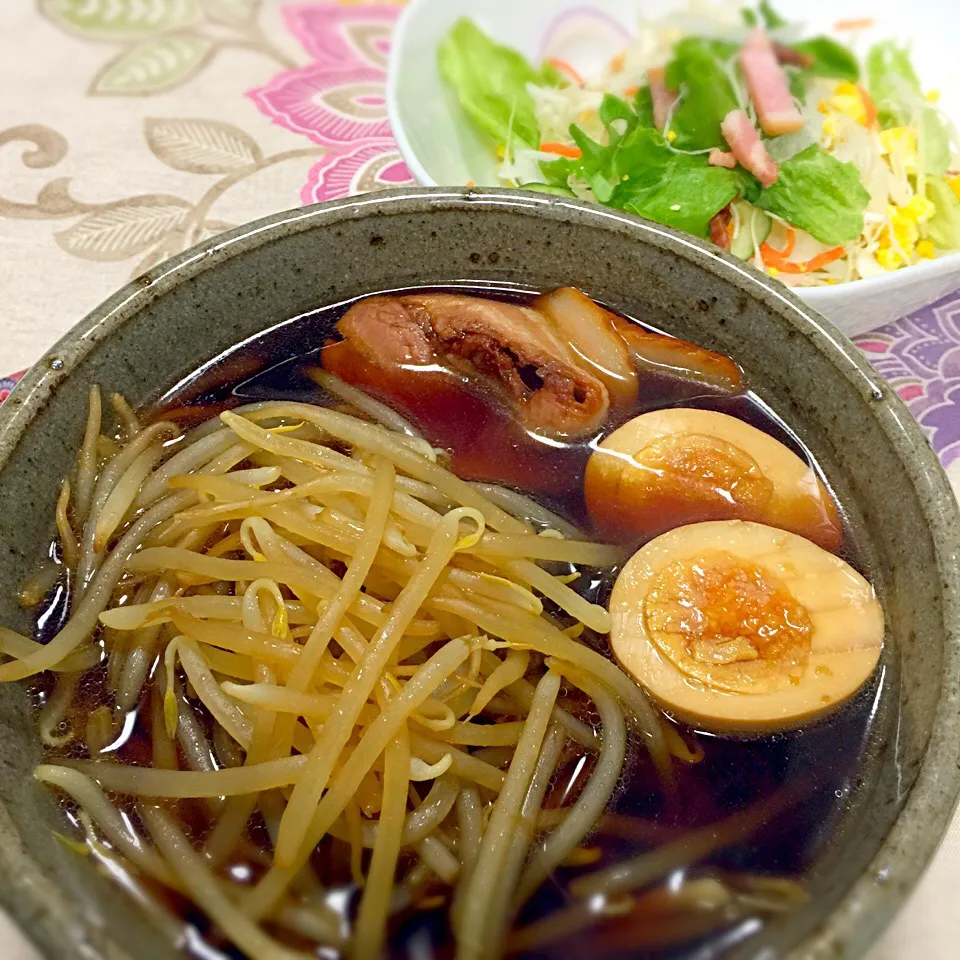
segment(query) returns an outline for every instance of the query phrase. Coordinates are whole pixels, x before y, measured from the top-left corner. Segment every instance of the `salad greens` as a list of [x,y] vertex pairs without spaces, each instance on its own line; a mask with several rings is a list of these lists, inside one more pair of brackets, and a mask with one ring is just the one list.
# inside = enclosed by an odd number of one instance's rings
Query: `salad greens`
[[930,219],[924,226],[924,234],[936,247],[946,250],[954,250],[960,248],[960,200],[948,183],[941,179],[932,179],[928,182],[926,195],[934,207],[934,212]]
[[658,222],[702,236],[709,236],[709,220],[736,197],[759,191],[759,184],[754,188],[747,172],[708,165],[706,156],[682,154],[670,148],[662,133],[622,99],[606,94],[598,112],[608,134],[606,145],[595,141],[576,125],[571,126],[570,134],[583,155],[577,159],[561,158],[541,166],[550,183],[564,185],[572,177],[590,186],[598,200],[610,206],[636,213]]
[[913,125],[918,131],[919,167],[924,174],[943,177],[950,165],[950,139],[948,130],[938,113],[924,98],[919,80],[914,70],[907,49],[891,41],[877,44],[871,48],[866,59],[866,69],[869,89],[877,108],[878,121],[882,127],[888,129]]
[[834,78],[856,83],[860,78],[860,67],[857,59],[849,48],[827,37],[820,36],[793,44],[792,49],[813,59],[813,63],[799,72],[808,77],[819,77]]
[[[748,87],[741,59],[744,29],[731,24],[677,40],[674,26],[667,24],[634,53],[628,71],[621,56],[598,78],[581,85],[547,64],[536,68],[519,53],[493,41],[468,19],[459,20],[439,49],[440,68],[469,118],[501,148],[501,179],[533,189],[594,200],[697,235],[722,240],[738,255],[802,283],[836,282],[864,275],[863,271],[892,269],[960,246],[960,176],[947,173],[960,165],[952,151],[951,128],[924,93],[905,47],[891,41],[871,47],[862,63],[850,48],[824,35],[795,41],[796,34],[766,0],[741,13],[745,24],[768,32],[781,67],[772,71],[797,99],[801,129],[776,136],[758,129],[752,98],[763,97],[769,77],[754,75]],[[737,123],[751,123],[759,140],[739,142],[735,122],[728,142],[721,125],[732,111],[748,111]],[[746,151],[757,150],[775,169],[773,174]],[[662,86],[651,87],[654,68],[662,68]],[[738,159],[763,175],[765,187]]]
[[761,192],[755,203],[760,208],[807,232],[825,244],[840,245],[853,241],[862,233],[864,226],[863,212],[870,200],[870,195],[861,182],[859,172],[853,164],[840,162],[817,145],[812,145],[779,165],[779,177],[775,183]]
[[459,95],[461,106],[475,123],[502,145],[517,143],[534,149],[540,145],[540,135],[529,85],[556,86],[561,83],[561,75],[547,63],[537,71],[520,53],[494,42],[470,20],[461,18],[441,44],[439,51],[439,64],[442,75]]
[[736,53],[737,45],[691,37],[681,41],[675,46],[673,59],[666,66],[665,83],[669,90],[683,90],[683,96],[673,113],[670,128],[676,135],[675,147],[693,150],[714,147],[726,146],[720,128],[723,118],[739,105],[732,81],[724,65]]
[[[807,231],[822,242],[834,245],[853,241],[863,230],[863,211],[870,199],[854,166],[831,157],[814,144],[781,165],[779,181],[765,191],[751,174],[740,168],[733,170],[709,165],[706,156],[680,153],[670,146],[664,136],[621,99],[607,93],[598,112],[607,130],[608,143],[601,145],[574,124],[569,132],[583,155],[578,159],[561,158],[541,164],[550,184],[565,185],[571,176],[590,186],[599,201],[704,237],[709,235],[709,221],[733,199],[741,197]],[[618,132],[615,120],[626,126]]]
[[892,41],[875,44],[868,53],[865,62],[868,87],[876,105],[879,123],[886,127],[900,126],[908,122],[918,100],[923,101],[920,83],[911,63],[908,50]]
[[788,25],[787,21],[775,11],[768,0],[760,0],[756,11],[748,7],[741,8],[741,15],[745,24],[750,27],[761,25],[767,29],[771,30]]

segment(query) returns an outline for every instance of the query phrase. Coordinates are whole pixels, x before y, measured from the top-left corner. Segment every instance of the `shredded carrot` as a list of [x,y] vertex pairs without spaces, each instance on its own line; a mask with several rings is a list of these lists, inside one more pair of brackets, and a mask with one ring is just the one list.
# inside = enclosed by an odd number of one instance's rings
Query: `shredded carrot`
[[823,268],[841,257],[845,254],[845,247],[838,246],[817,255],[806,261],[799,262],[786,260],[776,260],[772,263],[764,256],[765,263],[781,272],[791,274],[801,274],[813,272]]
[[798,265],[802,268],[801,272],[810,272],[821,269],[844,256],[845,252],[845,248],[841,246],[837,246],[814,257],[804,263]]
[[583,86],[585,82],[581,74],[567,61],[560,58],[551,58],[547,62],[560,72],[564,74],[578,86]]
[[468,180],[465,184],[466,187],[472,187],[476,185],[474,180],[470,179],[472,180]]
[[796,239],[796,231],[788,226],[786,230],[786,245],[781,249],[774,248],[765,242],[760,247],[760,252],[763,263],[773,271],[791,274],[802,274],[819,270],[843,256],[845,252],[845,248],[841,246],[834,247],[805,261],[793,261],[789,259],[795,247]]
[[540,145],[540,151],[572,159],[580,159],[582,156],[582,152],[578,147],[556,142],[545,142]]
[[866,29],[874,25],[876,21],[871,17],[864,17],[866,18],[840,20],[834,23],[834,29],[838,31],[852,31]]
[[796,241],[796,233],[794,229],[788,226],[786,229],[786,245],[781,249],[774,248],[765,242],[761,244],[760,249],[761,255],[766,263],[773,263],[777,266],[781,265],[776,261],[787,261],[793,252]]
[[868,129],[877,125],[877,109],[874,101],[865,87],[861,84],[857,84],[857,88],[865,111],[865,125]]
[[636,85],[631,85],[624,90],[624,95],[628,97],[634,97],[638,92],[640,88]]
[[610,71],[615,74],[620,72],[624,69],[625,63],[625,52],[621,51],[610,60],[609,67]]

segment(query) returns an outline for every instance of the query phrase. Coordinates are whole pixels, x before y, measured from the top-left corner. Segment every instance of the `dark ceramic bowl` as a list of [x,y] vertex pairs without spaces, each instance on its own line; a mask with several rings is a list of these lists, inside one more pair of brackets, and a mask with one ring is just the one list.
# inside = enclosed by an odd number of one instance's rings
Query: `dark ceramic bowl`
[[[539,195],[501,191],[412,190],[370,196],[279,214],[210,241],[149,271],[88,316],[29,372],[0,411],[0,622],[29,631],[29,616],[16,605],[15,588],[39,563],[51,535],[58,480],[70,471],[81,436],[89,383],[124,393],[135,406],[149,403],[198,365],[252,335],[306,311],[365,293],[455,280],[496,281],[542,289],[568,284],[667,331],[735,357],[756,392],[779,412],[818,459],[848,512],[862,558],[886,608],[888,631],[882,662],[885,682],[858,787],[812,877],[810,903],[748,941],[750,957],[849,958],[859,956],[896,913],[930,859],[947,825],[960,784],[960,567],[958,510],[936,458],[903,405],[842,335],[793,296],[740,262],[665,228],[594,206]],[[62,818],[50,795],[30,778],[40,752],[25,688],[0,687],[0,899],[46,956],[60,960],[158,960],[179,955],[169,938],[88,860],[65,849],[51,834]]]

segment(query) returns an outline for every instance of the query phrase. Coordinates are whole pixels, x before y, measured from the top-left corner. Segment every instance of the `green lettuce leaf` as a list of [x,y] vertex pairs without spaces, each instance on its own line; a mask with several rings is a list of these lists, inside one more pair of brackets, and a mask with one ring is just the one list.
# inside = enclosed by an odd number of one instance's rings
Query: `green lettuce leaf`
[[743,192],[745,176],[743,172],[709,165],[705,157],[672,154],[656,183],[641,185],[639,181],[628,181],[616,191],[617,206],[657,222],[703,237],[709,237],[709,220]]
[[651,92],[649,86],[642,86],[636,94],[634,101],[633,106],[637,114],[638,121],[641,125],[649,127],[654,127],[654,118]]
[[761,0],[757,7],[764,26],[769,30],[773,30],[782,27],[787,26],[789,22],[774,10],[769,0]]
[[761,0],[756,10],[746,6],[740,9],[741,18],[746,26],[752,27],[762,24],[766,29],[771,30],[788,25],[788,21],[781,16],[772,6],[768,0]]
[[923,173],[937,177],[942,177],[950,167],[951,159],[950,136],[946,126],[937,112],[929,107],[922,110],[919,122],[918,156]]
[[923,101],[922,92],[919,80],[913,68],[907,49],[892,41],[886,41],[873,45],[868,52],[865,63],[868,88],[877,108],[879,122],[883,128],[908,125],[916,111],[916,100]]
[[918,149],[921,172],[928,175],[942,176],[950,165],[950,137],[948,129],[936,110],[931,107],[924,98],[920,82],[910,60],[907,49],[890,40],[872,46],[865,60],[869,91],[877,107],[879,124],[884,128],[900,126],[912,126],[918,130]]
[[858,82],[860,78],[860,68],[857,58],[849,48],[827,37],[821,36],[790,45],[797,51],[813,58],[815,63],[802,71],[808,76],[816,76]]
[[669,89],[681,92],[681,99],[673,113],[670,129],[676,134],[675,146],[682,149],[694,150],[726,146],[719,124],[729,111],[738,108],[738,101],[730,78],[722,63],[735,55],[738,45],[721,41],[692,37],[680,41],[674,49],[674,59],[667,65],[665,81]]
[[779,178],[773,186],[762,190],[756,178],[740,167],[733,170],[710,166],[705,155],[690,155],[673,150],[660,131],[651,127],[627,102],[607,94],[599,111],[607,128],[608,144],[597,143],[575,124],[569,132],[583,154],[579,159],[562,158],[540,164],[547,184],[566,187],[571,177],[591,187],[600,202],[703,237],[709,236],[709,221],[730,202],[740,197],[806,231],[827,244],[843,244],[857,238],[863,230],[863,212],[870,198],[855,167],[835,160],[814,144],[779,165]]
[[863,213],[871,197],[861,182],[860,174],[852,164],[841,162],[826,153],[817,145],[812,145],[779,165],[779,177],[773,185],[763,190],[753,202],[759,207],[808,232],[823,243],[837,245],[851,242],[862,233],[864,225]]
[[571,176],[590,186],[600,202],[703,237],[708,236],[710,219],[736,197],[752,189],[752,178],[743,171],[709,166],[706,157],[681,154],[670,149],[660,131],[656,130],[625,101],[608,94],[604,99],[599,112],[607,130],[609,142],[605,145],[596,142],[575,125],[569,130],[583,156],[576,160],[560,159],[540,164],[548,183],[566,185]]
[[527,89],[528,84],[557,86],[562,82],[559,73],[548,65],[537,70],[518,52],[493,41],[469,19],[461,18],[440,45],[438,56],[441,74],[457,93],[463,109],[473,122],[492,137],[495,142],[504,146],[520,145],[536,149],[540,143],[540,135],[534,109],[534,102]]
[[935,213],[921,228],[924,237],[932,242],[938,248],[944,250],[960,250],[960,202],[948,183],[941,178],[932,178],[927,183],[926,197],[934,204]]

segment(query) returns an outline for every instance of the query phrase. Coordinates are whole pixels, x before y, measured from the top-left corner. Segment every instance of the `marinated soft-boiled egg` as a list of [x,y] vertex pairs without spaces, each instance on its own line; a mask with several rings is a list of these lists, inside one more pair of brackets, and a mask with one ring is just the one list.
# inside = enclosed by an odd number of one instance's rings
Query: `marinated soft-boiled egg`
[[711,520],[741,519],[764,523],[799,534],[832,551],[842,541],[842,529],[835,505],[811,466],[770,435],[734,417],[709,410],[670,408],[639,415],[606,437],[590,457],[585,478],[586,503],[593,522],[603,535],[623,541],[653,536],[678,525]]
[[611,648],[620,665],[666,709],[684,721],[717,732],[760,732],[792,728],[831,710],[852,696],[872,674],[878,661],[884,632],[884,615],[870,583],[845,562],[798,535],[757,523],[734,520],[698,523],[674,529],[649,542],[630,559],[618,577],[611,596]]

